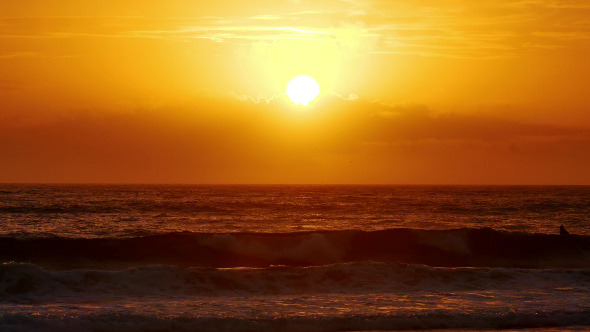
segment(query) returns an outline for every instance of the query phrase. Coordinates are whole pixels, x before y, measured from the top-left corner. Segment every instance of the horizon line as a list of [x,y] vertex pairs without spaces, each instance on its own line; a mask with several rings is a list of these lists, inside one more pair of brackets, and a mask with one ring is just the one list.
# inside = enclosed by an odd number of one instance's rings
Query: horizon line
[[586,186],[590,186],[590,184],[544,184],[522,183],[473,183],[469,184],[453,183],[367,183],[195,183],[139,182],[0,182],[0,186],[5,185],[65,185],[96,186],[100,185],[141,186],[141,185],[148,186],[495,186],[499,187],[522,186],[530,187],[541,186],[556,186],[566,187],[577,186],[581,187]]

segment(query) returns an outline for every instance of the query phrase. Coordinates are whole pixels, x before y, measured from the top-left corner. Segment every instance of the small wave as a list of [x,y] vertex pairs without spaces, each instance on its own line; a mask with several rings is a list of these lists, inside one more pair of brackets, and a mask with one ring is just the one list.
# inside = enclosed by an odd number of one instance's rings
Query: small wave
[[251,318],[229,317],[172,316],[124,313],[119,313],[72,315],[48,315],[0,314],[0,328],[4,330],[25,332],[32,331],[64,332],[71,331],[220,331],[281,331],[285,332],[314,331],[320,332],[326,331],[408,330],[457,329],[524,329],[549,327],[554,328],[572,326],[590,326],[590,316],[588,311],[556,311],[527,313],[520,313],[512,311],[463,313],[440,310],[438,311],[396,315],[354,315],[307,317],[261,317]]
[[87,270],[49,271],[32,264],[7,263],[0,266],[0,297],[6,301],[41,301],[65,297],[75,298],[88,297],[131,296],[142,297],[146,296],[179,297],[199,295],[206,296],[253,294],[367,293],[392,292],[440,292],[519,289],[535,287],[539,289],[561,289],[566,286],[573,291],[590,291],[590,269],[570,270],[533,270],[498,268],[437,268],[420,265],[368,262],[308,267],[297,267],[277,266],[266,268],[234,268],[226,269],[204,268],[186,268],[171,266],[143,266],[119,271]]
[[80,267],[118,268],[149,264],[163,264],[183,266],[218,267],[264,267],[272,265],[307,266],[362,261],[380,261],[448,267],[586,268],[590,267],[590,236],[568,236],[503,232],[487,229],[434,230],[396,229],[376,231],[328,231],[285,233],[232,233],[222,234],[181,232],[130,238],[109,238],[79,239],[54,237],[50,238],[0,238],[0,261],[29,262],[56,269],[70,269]]

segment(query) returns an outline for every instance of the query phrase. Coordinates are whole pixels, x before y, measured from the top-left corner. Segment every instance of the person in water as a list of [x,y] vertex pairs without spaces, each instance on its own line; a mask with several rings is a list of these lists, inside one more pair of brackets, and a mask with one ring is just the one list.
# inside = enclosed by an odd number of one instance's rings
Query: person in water
[[565,228],[562,224],[560,227],[560,235],[570,235],[570,234]]

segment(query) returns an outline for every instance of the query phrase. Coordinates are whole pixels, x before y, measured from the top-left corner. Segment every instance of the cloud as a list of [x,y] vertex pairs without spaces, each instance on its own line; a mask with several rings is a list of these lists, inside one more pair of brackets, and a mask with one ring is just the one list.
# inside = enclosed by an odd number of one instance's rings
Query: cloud
[[[301,11],[297,5],[280,7],[261,11],[255,15],[251,13],[195,17],[191,18],[183,17],[99,16],[94,17],[84,16],[8,17],[0,18],[0,38],[35,39],[60,38],[108,38],[159,39],[181,41],[199,40],[238,46],[247,43],[254,44],[283,39],[307,40],[313,42],[330,43],[339,40],[346,27],[355,26],[356,39],[363,39],[362,45],[367,41],[380,40],[368,52],[387,54],[408,54],[435,57],[487,59],[516,57],[530,49],[549,51],[560,48],[581,46],[575,42],[588,41],[590,33],[587,28],[587,3],[583,1],[482,1],[475,3],[463,0],[443,4],[439,1],[402,2],[337,0],[318,3],[314,2],[306,3],[307,11]],[[537,45],[553,45],[550,47],[537,47]]]
[[[290,104],[284,97],[257,103],[237,98],[203,98],[188,106],[162,108],[113,114],[90,114],[67,117],[40,124],[27,125],[3,121],[0,133],[0,153],[4,156],[0,168],[0,181],[67,182],[284,183],[338,182],[343,183],[449,183],[518,181],[515,172],[528,182],[541,182],[548,173],[560,171],[569,174],[566,183],[576,176],[589,181],[586,170],[590,165],[590,130],[586,128],[572,128],[530,124],[476,114],[440,113],[421,105],[405,105],[391,106],[365,100],[328,96],[316,103],[312,108],[303,110]],[[487,178],[490,172],[484,165],[495,165],[496,176]],[[535,171],[517,168],[527,166],[539,168]]]
[[17,89],[17,86],[21,85],[22,83],[23,82],[12,80],[0,79],[0,91],[12,91]]
[[[434,110],[424,105],[414,104],[388,105],[377,100],[371,101],[360,98],[356,95],[342,96],[332,93],[326,93],[315,102],[308,115],[314,126],[320,127],[319,131],[340,130],[332,127],[340,127],[344,135],[352,137],[358,142],[375,142],[386,143],[410,140],[416,141],[425,140],[468,140],[491,141],[518,140],[524,137],[553,138],[563,138],[590,135],[590,128],[557,126],[553,125],[528,123],[490,115],[494,111],[492,106],[483,114],[475,110],[458,112]],[[263,106],[257,108],[253,104],[250,110],[252,116],[264,117],[275,112],[289,112],[290,104],[284,96],[275,96],[269,99],[254,99],[236,95],[235,97],[241,104],[225,104],[224,108],[242,108],[250,102],[254,104],[264,102]],[[338,126],[330,126],[330,123],[338,123]]]
[[536,36],[549,38],[556,39],[560,39],[565,41],[588,40],[590,40],[590,33],[583,31],[558,32],[552,31],[547,32],[543,32],[539,31],[540,32],[534,32],[533,35]]
[[4,59],[21,58],[39,57],[41,55],[35,52],[0,52],[0,59]]

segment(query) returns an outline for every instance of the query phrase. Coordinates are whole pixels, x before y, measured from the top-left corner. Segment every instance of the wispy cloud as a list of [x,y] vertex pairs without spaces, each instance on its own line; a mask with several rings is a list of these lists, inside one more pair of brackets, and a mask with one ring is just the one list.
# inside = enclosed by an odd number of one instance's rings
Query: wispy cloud
[[567,41],[586,40],[590,40],[590,32],[578,31],[565,32],[547,31],[546,32],[540,31],[537,32],[533,32],[532,35],[541,37],[545,37]]
[[20,82],[12,80],[2,79],[0,79],[0,91],[11,91],[16,90],[17,85],[21,84],[20,83]]
[[380,41],[366,52],[394,54],[394,53],[463,58],[483,58],[516,57],[527,49],[550,50],[560,48],[585,46],[590,39],[590,22],[587,15],[590,5],[585,1],[543,1],[537,0],[499,1],[481,1],[476,3],[465,0],[456,1],[450,4],[432,0],[412,2],[333,0],[330,5],[306,4],[308,9],[304,11],[289,9],[250,15],[154,18],[131,16],[101,17],[76,16],[28,17],[10,17],[0,18],[0,38],[126,38],[163,39],[183,41],[200,40],[226,44],[263,43],[273,40],[290,39],[329,42],[334,41],[346,26],[355,26],[357,38]]
[[0,59],[22,58],[38,57],[42,56],[38,53],[34,52],[0,52]]

